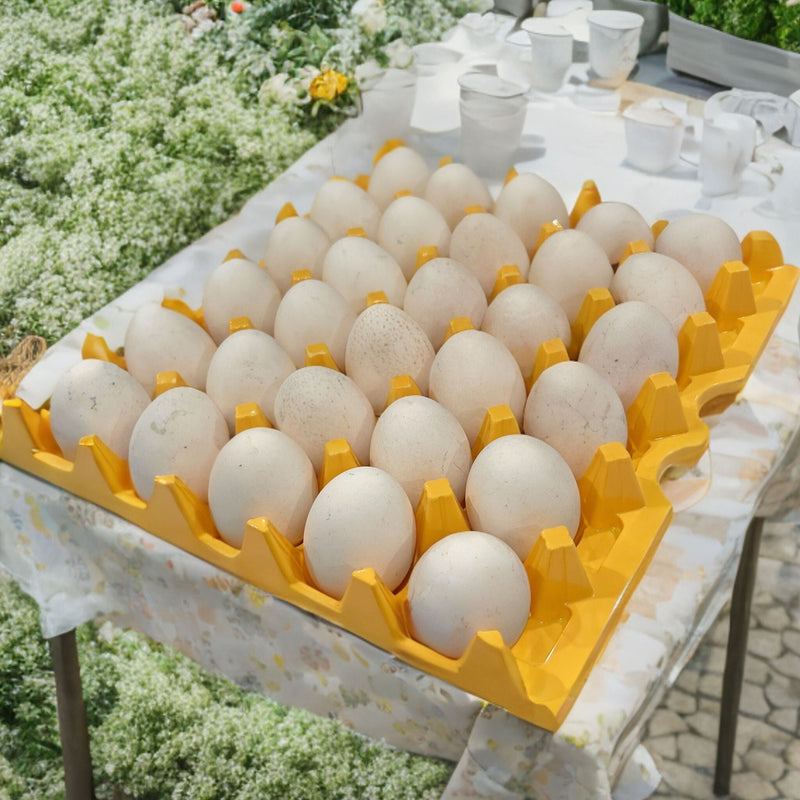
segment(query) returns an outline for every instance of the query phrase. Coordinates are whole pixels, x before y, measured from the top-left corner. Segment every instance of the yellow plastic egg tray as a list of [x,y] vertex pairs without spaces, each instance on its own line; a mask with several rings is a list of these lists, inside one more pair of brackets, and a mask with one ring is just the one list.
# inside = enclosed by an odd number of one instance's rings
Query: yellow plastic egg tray
[[[263,518],[250,521],[240,550],[219,539],[208,508],[175,476],[158,477],[151,500],[146,504],[134,493],[127,465],[93,435],[82,439],[74,463],[63,458],[51,434],[47,409],[35,410],[16,397],[4,402],[0,459],[114,512],[155,535],[273,595],[344,628],[418,668],[497,705],[542,728],[555,730],[565,717],[620,618],[626,601],[647,567],[673,512],[659,484],[665,474],[692,466],[708,447],[708,428],[700,417],[725,409],[741,390],[790,298],[799,270],[784,264],[780,248],[770,233],[755,231],[743,239],[743,261],[723,264],[706,296],[707,311],[690,316],[679,335],[679,369],[676,381],[665,373],[650,376],[628,412],[629,438],[627,449],[617,442],[601,446],[579,484],[583,517],[574,542],[564,527],[544,531],[525,563],[532,589],[531,614],[521,638],[509,648],[496,630],[478,633],[460,659],[447,658],[411,638],[406,585],[392,594],[370,568],[354,572],[344,597],[337,601],[314,588],[305,564],[302,545],[292,546]],[[446,479],[428,481],[416,512],[418,556],[443,536],[470,526]],[[572,357],[594,321],[614,303],[607,289],[589,291],[573,330]],[[489,409],[473,453],[498,436],[520,431],[507,406]],[[358,463],[346,440],[329,441],[319,485]],[[529,384],[548,366],[571,357],[559,339],[541,345]],[[601,198],[593,182],[587,181],[576,203],[571,223]],[[256,405],[238,408],[237,429],[269,424]],[[124,359],[109,352],[100,339],[88,338],[83,356],[113,359],[124,366]],[[495,292],[522,279],[517,268],[501,268]],[[388,399],[418,391],[411,380],[398,376]],[[308,351],[309,362],[335,367],[324,345]],[[161,390],[182,382],[174,373],[161,375]],[[467,326],[469,321],[453,320],[451,334]],[[203,312],[180,308],[200,322]],[[632,243],[628,251],[642,250],[642,243]],[[294,212],[287,204],[280,216]],[[232,321],[232,329],[247,322]]]

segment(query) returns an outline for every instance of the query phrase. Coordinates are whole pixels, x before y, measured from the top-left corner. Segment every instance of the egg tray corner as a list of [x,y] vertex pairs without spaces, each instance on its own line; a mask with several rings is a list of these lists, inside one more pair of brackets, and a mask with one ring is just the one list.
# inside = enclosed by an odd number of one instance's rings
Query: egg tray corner
[[[531,614],[521,638],[508,648],[496,630],[478,633],[462,657],[451,660],[414,640],[409,631],[406,586],[392,594],[371,569],[354,572],[344,597],[337,601],[312,586],[300,546],[292,546],[264,519],[250,521],[241,549],[232,548],[218,537],[208,508],[175,476],[158,477],[151,500],[145,504],[133,491],[126,463],[113,454],[96,436],[83,438],[74,463],[61,457],[50,432],[47,411],[33,409],[15,397],[3,405],[0,459],[99,505],[155,535],[269,593],[348,630],[418,668],[497,705],[542,728],[554,731],[565,717],[620,618],[624,605],[645,571],[673,514],[659,484],[666,471],[694,464],[708,447],[708,428],[700,417],[726,408],[741,390],[790,299],[799,270],[783,264],[781,251],[771,234],[754,231],[743,240],[744,261],[723,265],[706,297],[708,312],[692,315],[679,334],[680,365],[676,381],[664,373],[649,377],[629,412],[629,448],[613,443],[600,447],[580,484],[582,523],[574,541],[563,527],[545,531],[524,563],[532,584]],[[418,541],[430,542],[469,525],[445,479],[427,483],[417,511]]]

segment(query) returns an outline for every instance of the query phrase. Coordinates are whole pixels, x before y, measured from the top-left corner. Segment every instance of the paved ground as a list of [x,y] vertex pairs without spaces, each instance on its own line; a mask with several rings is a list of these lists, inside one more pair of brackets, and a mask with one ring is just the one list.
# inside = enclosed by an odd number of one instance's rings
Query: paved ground
[[[800,726],[797,715],[800,709],[800,525],[769,523],[764,527],[748,642],[748,652],[734,758],[731,797],[741,800],[800,800]],[[657,762],[663,778],[655,797],[703,800],[714,797],[712,789],[718,727],[719,702],[728,630],[728,610],[723,612],[650,721],[643,741]]]

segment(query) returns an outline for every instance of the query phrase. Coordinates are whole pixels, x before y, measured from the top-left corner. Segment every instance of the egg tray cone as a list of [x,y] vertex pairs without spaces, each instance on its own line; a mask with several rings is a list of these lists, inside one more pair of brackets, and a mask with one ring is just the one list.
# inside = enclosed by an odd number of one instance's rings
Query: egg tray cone
[[[151,500],[145,504],[134,492],[127,464],[94,435],[82,439],[74,462],[63,459],[50,431],[48,409],[34,410],[16,397],[4,402],[0,454],[2,460],[99,505],[192,554],[280,598],[347,629],[418,668],[497,705],[542,728],[555,730],[565,717],[620,618],[625,603],[645,571],[673,514],[659,484],[666,471],[692,466],[708,447],[708,429],[701,416],[725,409],[741,390],[790,299],[799,271],[784,264],[780,249],[771,234],[754,231],[743,240],[744,261],[723,264],[706,297],[708,311],[690,316],[679,335],[680,364],[676,380],[665,373],[650,376],[628,412],[629,438],[627,449],[617,442],[601,446],[579,483],[583,518],[575,541],[563,527],[544,531],[525,563],[532,587],[531,614],[521,638],[509,649],[496,630],[478,633],[462,657],[452,660],[412,639],[405,584],[391,593],[371,569],[355,571],[342,600],[335,600],[312,586],[301,546],[292,546],[265,518],[250,521],[240,550],[219,539],[209,509],[175,476],[157,477]],[[416,513],[419,555],[444,535],[470,527],[446,479],[427,482]],[[606,289],[589,291],[574,329],[579,343],[597,318],[614,303]],[[488,413],[477,449],[498,436],[519,431],[508,407],[498,406]],[[357,462],[345,441],[329,443],[325,481]],[[562,342],[554,340],[541,346],[530,381],[554,363],[570,358]],[[85,355],[111,358],[101,339],[87,342]],[[249,409],[245,427],[267,423],[257,409]],[[397,396],[413,391],[413,386],[398,390]]]

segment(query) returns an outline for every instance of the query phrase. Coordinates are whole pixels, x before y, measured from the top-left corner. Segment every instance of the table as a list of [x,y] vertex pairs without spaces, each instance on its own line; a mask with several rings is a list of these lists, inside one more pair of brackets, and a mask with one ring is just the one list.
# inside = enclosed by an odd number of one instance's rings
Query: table
[[[653,762],[638,743],[644,721],[679,672],[728,597],[748,524],[763,488],[800,421],[800,362],[796,336],[800,302],[795,296],[739,401],[712,421],[710,451],[690,473],[667,487],[677,512],[647,572],[628,604],[624,616],[564,723],[555,734],[534,727],[483,701],[406,665],[360,639],[250,587],[95,506],[0,463],[0,563],[40,605],[44,636],[55,637],[90,619],[107,619],[179,648],[207,668],[282,702],[340,719],[353,728],[401,748],[458,762],[444,798],[644,798],[659,781]],[[764,175],[750,168],[739,196],[702,199],[694,171],[686,166],[660,176],[647,176],[625,166],[621,119],[616,114],[577,108],[568,95],[530,102],[522,153],[537,154],[517,166],[553,181],[570,206],[585,178],[594,178],[604,199],[624,200],[638,207],[649,220],[673,216],[678,210],[705,207],[727,219],[741,236],[751,229],[767,228],[775,234],[789,263],[800,261],[800,227],[793,221],[764,217],[757,209],[769,192]],[[18,392],[34,406],[46,398],[57,375],[77,358],[86,332],[103,335],[113,349],[122,343],[122,332],[135,307],[147,300],[176,295],[196,308],[205,276],[235,247],[258,259],[275,215],[287,199],[303,214],[319,184],[334,171],[354,176],[368,155],[352,146],[357,132],[348,127],[317,145],[231,219],[165,263],[140,284],[90,318],[49,352]],[[455,133],[418,131],[411,140],[432,162],[458,142]],[[629,99],[651,91],[630,84],[623,90]]]

